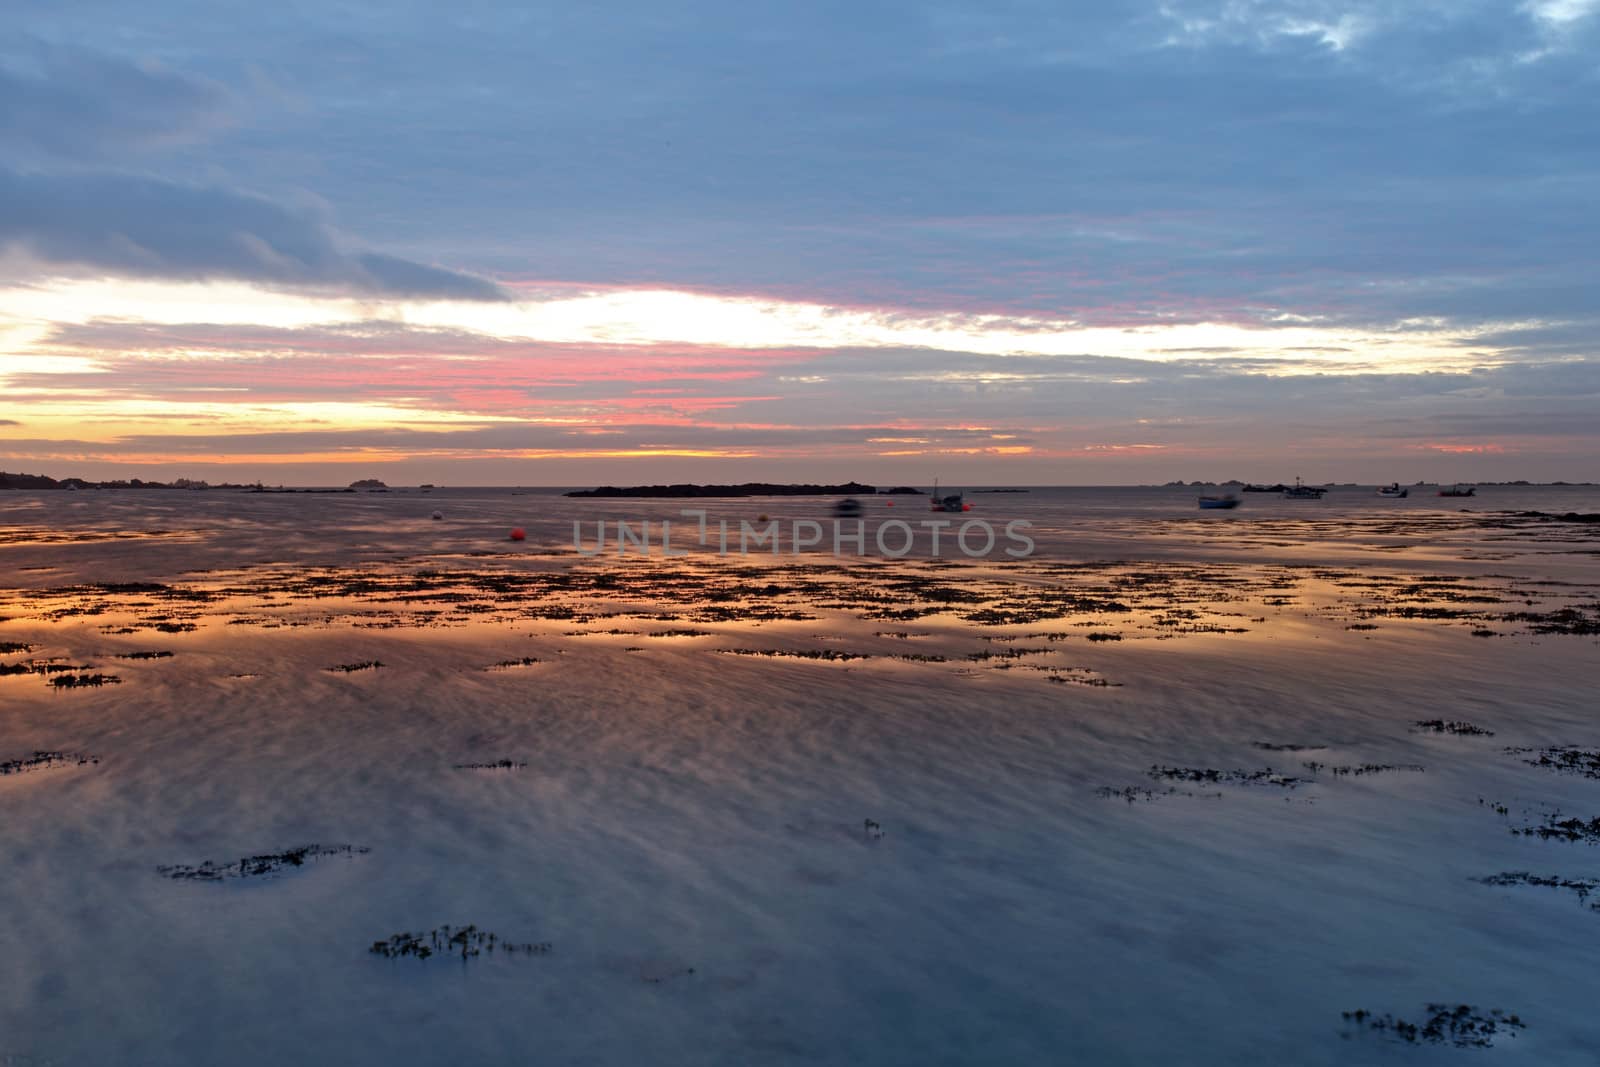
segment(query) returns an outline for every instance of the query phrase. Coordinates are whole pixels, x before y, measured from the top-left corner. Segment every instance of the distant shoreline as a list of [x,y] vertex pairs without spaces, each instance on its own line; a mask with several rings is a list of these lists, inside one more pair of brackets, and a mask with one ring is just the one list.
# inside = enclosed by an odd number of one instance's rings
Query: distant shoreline
[[[620,487],[574,488],[569,485],[387,485],[375,479],[363,479],[349,485],[266,485],[262,483],[210,483],[200,480],[180,478],[167,482],[135,478],[98,481],[79,477],[56,478],[44,475],[0,472],[0,490],[39,491],[82,490],[171,490],[271,493],[329,493],[493,490],[550,492],[574,498],[730,498],[764,496],[851,495],[928,495],[931,489],[902,486],[883,488],[860,482],[829,484],[752,482],[727,485],[688,483]],[[1021,494],[1050,489],[1195,489],[1253,485],[1236,479],[1229,480],[1128,484],[1041,484],[1024,486],[986,487],[966,483],[969,494]],[[1401,483],[1405,488],[1434,487],[1455,484],[1510,488],[1591,488],[1600,483],[1563,481],[1539,482],[1523,480],[1500,481],[1468,480],[1440,482],[1424,481]],[[1334,482],[1307,482],[1318,487],[1336,489],[1371,489],[1380,483]]]

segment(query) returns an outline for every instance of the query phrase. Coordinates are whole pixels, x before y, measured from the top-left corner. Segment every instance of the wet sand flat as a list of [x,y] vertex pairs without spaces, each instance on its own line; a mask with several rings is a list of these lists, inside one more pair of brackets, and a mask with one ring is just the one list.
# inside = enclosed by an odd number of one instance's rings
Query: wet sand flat
[[[1600,527],[1541,517],[1598,508],[1580,490],[1499,501],[1313,504],[1255,501],[1223,520],[1195,515],[1183,495],[989,498],[977,514],[1032,521],[1038,550],[1027,558],[652,555],[579,557],[572,522],[677,517],[676,502],[598,502],[502,492],[293,497],[168,493],[9,494],[0,505],[0,900],[0,1061],[91,1064],[564,1062],[768,1063],[1424,1063],[1480,1056],[1591,1064],[1600,1034],[1589,1007],[1597,911],[1600,735],[1591,686],[1600,662]],[[714,503],[712,517],[824,517],[827,502],[802,499]]]

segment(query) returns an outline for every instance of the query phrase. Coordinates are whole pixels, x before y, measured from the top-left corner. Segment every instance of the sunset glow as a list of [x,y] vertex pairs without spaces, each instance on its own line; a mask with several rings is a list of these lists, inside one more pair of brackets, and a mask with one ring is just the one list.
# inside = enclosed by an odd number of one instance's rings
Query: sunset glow
[[[1593,447],[1595,307],[1582,282],[1597,270],[1584,153],[1560,137],[1596,23],[1593,4],[1528,4],[1442,48],[1404,14],[1170,4],[1147,16],[1040,34],[924,14],[838,58],[805,26],[728,32],[732,84],[692,61],[660,93],[628,87],[647,72],[581,32],[585,92],[547,68],[497,55],[434,73],[475,102],[393,74],[437,57],[408,21],[379,45],[347,11],[296,34],[264,18],[258,36],[166,46],[63,13],[0,56],[0,89],[24,102],[0,152],[0,468],[54,473],[344,482],[375,461],[401,481],[539,483],[773,477],[1112,483],[1206,477],[1402,478],[1586,477]],[[834,90],[819,94],[780,73],[836,61]],[[1505,172],[1456,166],[1486,143]],[[741,66],[771,45],[797,66]],[[660,26],[675,45],[651,56],[700,54]],[[1011,438],[974,440],[975,423]]]

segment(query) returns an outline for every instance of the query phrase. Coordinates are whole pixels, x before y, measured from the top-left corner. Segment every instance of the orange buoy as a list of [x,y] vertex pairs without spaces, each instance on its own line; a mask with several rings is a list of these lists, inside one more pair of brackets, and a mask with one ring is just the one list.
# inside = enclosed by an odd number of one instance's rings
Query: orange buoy
[[509,539],[513,541],[524,541],[526,537],[525,529],[521,528],[515,528],[510,531]]

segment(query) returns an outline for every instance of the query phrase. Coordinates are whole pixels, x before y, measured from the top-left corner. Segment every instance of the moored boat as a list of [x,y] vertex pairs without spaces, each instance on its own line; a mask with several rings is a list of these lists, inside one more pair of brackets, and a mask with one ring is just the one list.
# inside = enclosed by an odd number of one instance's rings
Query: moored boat
[[1240,498],[1232,494],[1224,494],[1222,495],[1201,495],[1198,499],[1199,509],[1230,509],[1237,508],[1241,503]]
[[1321,487],[1304,485],[1297,476],[1294,486],[1286,488],[1283,492],[1284,499],[1321,499],[1326,490]]
[[1404,498],[1408,496],[1409,488],[1401,487],[1397,482],[1390,485],[1381,487],[1377,491],[1377,495],[1381,497],[1392,498]]
[[1441,497],[1471,497],[1475,496],[1475,487],[1458,484],[1446,489],[1441,489],[1438,494]]
[[938,512],[962,512],[970,509],[970,505],[966,504],[961,493],[957,493],[941,495],[936,480],[931,498],[931,511]]

